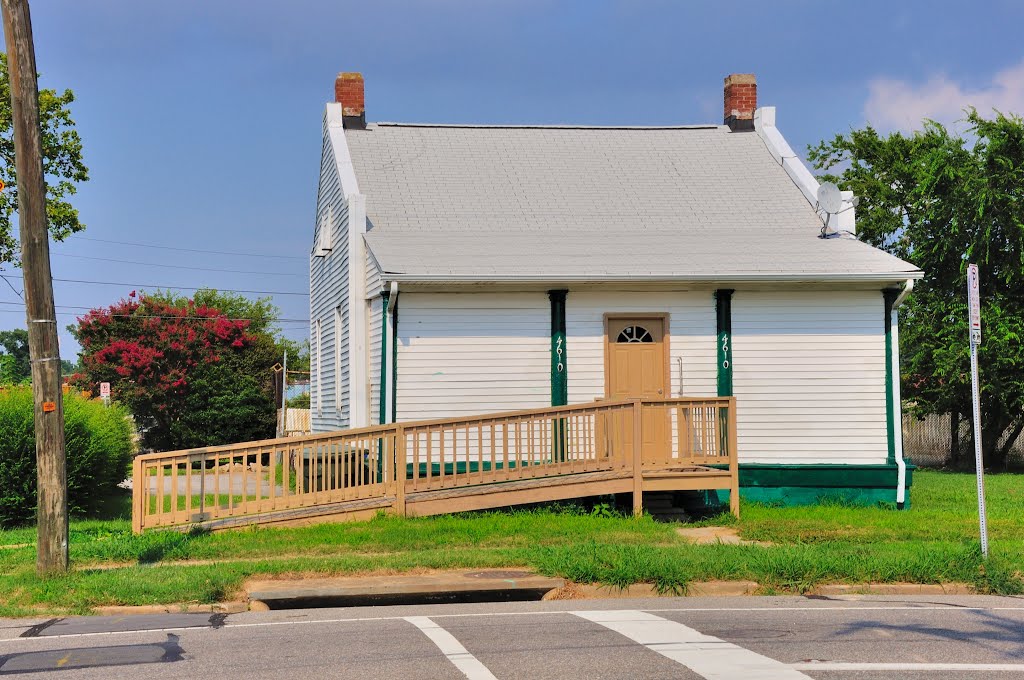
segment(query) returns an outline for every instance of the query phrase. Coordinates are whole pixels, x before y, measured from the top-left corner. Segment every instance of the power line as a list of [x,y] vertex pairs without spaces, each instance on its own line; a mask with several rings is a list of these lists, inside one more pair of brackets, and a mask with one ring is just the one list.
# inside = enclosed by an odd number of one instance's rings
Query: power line
[[[254,321],[254,319],[241,317],[217,316],[184,316],[140,314],[105,314],[108,316],[122,318],[172,319],[203,320],[213,320],[224,318],[233,321]],[[296,319],[283,318],[272,320],[271,323],[309,324],[309,319]],[[80,306],[56,305],[56,309],[71,309],[92,311],[96,308]],[[0,301],[0,305],[18,305],[24,307],[23,303],[4,301]],[[58,312],[63,315],[77,315],[78,312]],[[22,310],[8,310],[4,309],[0,312],[19,312]]]
[[[129,283],[119,282],[97,281],[57,278],[52,278],[53,281],[84,284],[120,286],[139,289],[165,289],[188,290],[215,290],[220,292],[254,294],[302,296],[308,297],[309,293],[289,291],[275,291],[253,290],[230,289],[213,286],[203,286],[199,287]],[[4,275],[0,276],[6,279]]]
[[24,301],[23,293],[18,291],[14,286],[8,279],[6,276],[0,275],[7,284],[16,295]]
[[202,253],[237,256],[270,258],[277,259],[291,259],[306,260],[307,258],[299,256],[290,256],[274,254],[266,254],[224,251],[185,248],[143,243],[104,239],[82,236],[75,236],[75,240],[82,240],[138,247],[171,250],[183,252]]
[[[124,314],[106,314],[106,316],[122,318],[168,319],[189,320],[214,320],[222,318],[232,321],[254,321],[254,319],[238,317],[192,316],[156,315]],[[276,319],[269,323],[289,323],[289,324],[310,323],[308,321],[296,319]],[[20,313],[22,309],[0,309],[0,313]],[[61,311],[57,313],[63,315],[77,316],[80,312],[68,311]],[[14,303],[0,302],[0,304],[16,304]]]
[[171,268],[199,271],[226,273],[257,274],[267,276],[307,276],[303,273],[285,273],[250,270],[240,270],[213,268],[197,267],[147,262],[88,256],[65,253],[54,253],[57,255],[74,258],[90,260],[147,266]]

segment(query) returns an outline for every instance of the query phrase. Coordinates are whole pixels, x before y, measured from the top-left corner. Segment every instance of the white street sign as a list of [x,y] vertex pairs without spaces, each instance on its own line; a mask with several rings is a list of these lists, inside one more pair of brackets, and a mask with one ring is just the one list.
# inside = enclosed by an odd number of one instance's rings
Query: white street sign
[[[969,324],[971,332],[971,337],[973,341],[980,342],[981,323],[980,308],[980,295],[979,274],[977,265],[973,264],[968,264],[968,292],[969,314]],[[973,339],[977,336],[977,340]]]
[[100,382],[100,398],[109,398],[111,393],[111,386],[109,382]]
[[987,523],[984,488],[979,387],[978,362],[978,349],[981,339],[980,296],[979,274],[977,264],[968,264],[968,294],[970,337],[970,353],[973,407],[973,418],[976,464],[976,475],[981,545],[983,557],[988,557],[988,546]]

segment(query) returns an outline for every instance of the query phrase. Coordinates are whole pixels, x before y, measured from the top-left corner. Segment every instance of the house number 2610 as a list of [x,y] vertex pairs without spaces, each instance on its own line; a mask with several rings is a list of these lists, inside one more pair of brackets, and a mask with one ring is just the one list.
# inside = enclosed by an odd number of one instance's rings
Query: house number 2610
[[729,357],[730,347],[729,342],[729,338],[727,334],[723,334],[721,342],[722,342],[721,349],[724,359],[723,357],[722,368],[728,369],[730,365]]

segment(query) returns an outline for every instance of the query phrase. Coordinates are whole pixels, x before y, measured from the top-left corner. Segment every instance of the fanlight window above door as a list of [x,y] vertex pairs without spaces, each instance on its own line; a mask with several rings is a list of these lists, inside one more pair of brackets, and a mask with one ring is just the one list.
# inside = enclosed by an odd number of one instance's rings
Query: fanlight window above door
[[616,343],[653,343],[653,338],[650,332],[645,327],[634,325],[625,328],[617,335]]

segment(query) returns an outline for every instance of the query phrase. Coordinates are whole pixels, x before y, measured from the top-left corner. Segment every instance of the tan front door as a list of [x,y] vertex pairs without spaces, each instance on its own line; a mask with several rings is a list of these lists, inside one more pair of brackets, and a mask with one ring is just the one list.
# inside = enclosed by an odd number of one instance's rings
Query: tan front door
[[613,399],[643,398],[654,399],[664,398],[667,386],[664,318],[609,318],[608,323],[608,350],[609,354],[607,382],[607,397]]
[[[607,324],[606,396],[610,399],[628,399],[641,398],[651,400],[663,399],[669,397],[666,320],[664,316],[638,317],[609,317]],[[669,425],[668,409],[647,408],[643,418],[643,453],[645,461],[667,457]],[[624,437],[627,454],[632,454],[632,437]]]

